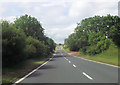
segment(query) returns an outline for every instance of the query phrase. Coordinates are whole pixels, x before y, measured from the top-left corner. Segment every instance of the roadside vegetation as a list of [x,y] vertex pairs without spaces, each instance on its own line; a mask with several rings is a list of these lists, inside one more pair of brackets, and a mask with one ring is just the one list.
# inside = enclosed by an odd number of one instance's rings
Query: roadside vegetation
[[[114,65],[118,66],[119,62],[118,61],[118,47],[114,46],[110,46],[109,49],[106,50],[99,54],[93,55],[85,54],[79,51],[78,52],[72,51],[71,52],[68,48],[64,48],[64,50],[68,53],[69,53],[74,56],[78,57],[82,57],[83,58],[92,60],[101,62]],[[119,49],[120,51],[120,48]],[[119,66],[120,66],[120,65],[119,64]]]
[[75,28],[75,32],[70,35],[69,36],[66,40],[65,38],[65,51],[67,48],[67,51],[74,51],[79,52],[78,56],[85,57],[89,59],[90,59],[107,63],[111,64],[118,65],[118,49],[120,49],[120,21],[119,23],[120,18],[118,16],[114,16],[108,15],[106,16],[96,16],[83,19],[80,23],[77,23],[77,27]]
[[[44,63],[46,61],[50,58],[48,56],[48,58],[34,58],[28,59],[24,61],[22,61],[22,62],[18,64],[13,66],[13,67],[10,68],[6,67],[8,68],[3,68],[2,71],[3,71],[2,74],[2,82],[3,84],[1,85],[7,85],[5,84],[10,85],[13,83],[18,79],[21,78],[26,75],[33,70]],[[51,57],[53,55],[49,56]]]
[[[10,77],[9,73],[10,69],[12,69],[16,70],[17,69],[13,67],[15,67],[20,68],[22,63],[25,62],[26,62],[32,59],[37,59],[41,62],[42,61],[46,58],[46,59],[54,52],[56,45],[54,41],[50,38],[45,35],[44,33],[44,29],[39,21],[34,17],[32,17],[26,14],[27,15],[22,16],[18,18],[12,23],[9,23],[11,22],[5,20],[1,20],[0,25],[1,23],[2,29],[2,58],[3,74],[3,83],[5,82],[9,83],[16,79],[17,77],[21,76],[19,74],[19,71],[18,74],[19,76],[15,76],[16,78],[13,78],[11,75],[11,78],[7,80],[8,77]],[[13,71],[13,75],[15,73],[16,71]],[[4,78],[4,74],[6,76],[7,73],[7,77],[5,77]],[[39,66],[41,64],[40,62]],[[23,67],[25,65],[24,63]],[[29,71],[31,69],[30,67]],[[24,74],[26,72],[25,70]],[[28,64],[27,66],[29,66]],[[26,66],[25,68],[27,68]],[[32,67],[33,69],[33,66]]]

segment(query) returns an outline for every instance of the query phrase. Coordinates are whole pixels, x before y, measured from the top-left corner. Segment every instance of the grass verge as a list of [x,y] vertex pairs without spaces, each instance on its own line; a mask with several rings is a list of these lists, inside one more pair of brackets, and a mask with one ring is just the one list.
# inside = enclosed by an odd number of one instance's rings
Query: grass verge
[[71,53],[71,55],[84,58],[87,59],[101,62],[113,65],[120,66],[119,62],[117,61],[119,60],[118,57],[118,50],[120,50],[120,48],[119,48],[115,46],[110,46],[108,50],[106,50],[99,54],[95,55],[88,55],[81,53],[83,52],[76,53],[76,54],[68,50],[70,49],[66,48],[68,49],[64,48],[64,49],[66,52]]
[[48,60],[50,59],[48,58],[41,58],[43,59],[39,58],[35,58],[33,59],[29,59],[20,63],[19,65],[15,65],[14,67],[10,68],[3,68],[2,71],[2,82],[3,84],[2,85],[6,84],[7,83],[11,83],[15,82],[15,80],[22,77],[30,72],[34,69],[36,68]]

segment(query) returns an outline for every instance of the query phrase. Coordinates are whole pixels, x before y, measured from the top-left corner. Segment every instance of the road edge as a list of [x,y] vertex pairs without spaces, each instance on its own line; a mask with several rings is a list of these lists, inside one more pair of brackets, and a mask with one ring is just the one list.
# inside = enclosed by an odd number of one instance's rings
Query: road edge
[[54,56],[53,54],[53,57],[49,58],[49,60],[44,63],[33,70],[21,78],[17,79],[12,85],[15,85],[19,83],[29,76],[35,72],[40,68],[49,62]]
[[89,61],[96,63],[103,64],[108,66],[117,67],[115,68],[120,68],[120,66],[116,66],[114,65],[101,62],[88,59],[78,56],[71,55],[71,54],[67,52],[63,49],[67,54],[72,56],[73,57],[79,58],[84,60]]
[[[96,63],[103,64],[108,66],[117,67],[115,68],[120,68],[119,66],[117,66],[110,64],[105,63],[97,61],[91,60],[81,57],[71,55],[71,56],[82,59],[88,61]],[[69,53],[69,55],[70,55],[70,54]]]

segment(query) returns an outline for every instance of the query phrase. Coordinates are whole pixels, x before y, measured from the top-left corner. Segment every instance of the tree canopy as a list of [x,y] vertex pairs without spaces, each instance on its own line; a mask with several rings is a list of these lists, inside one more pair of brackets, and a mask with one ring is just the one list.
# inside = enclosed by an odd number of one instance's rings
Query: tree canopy
[[29,15],[26,15],[22,16],[19,18],[15,18],[17,19],[13,22],[15,23],[10,23],[7,21],[3,21],[1,22],[2,28],[2,47],[3,51],[2,52],[3,56],[2,60],[3,58],[3,66],[12,66],[16,64],[21,62],[23,60],[30,58],[40,57],[40,58],[49,56],[50,54],[54,52],[56,44],[55,43],[52,39],[44,35],[44,30],[39,21],[34,17],[28,16]]
[[44,39],[44,31],[43,33],[44,30],[41,25],[39,21],[34,17],[28,16],[26,13],[26,15],[19,17],[21,18],[16,18],[15,22],[14,20],[14,25],[16,28],[20,28],[23,29],[26,35],[27,36],[31,36],[39,40],[43,41]]
[[83,53],[94,54],[92,55],[100,53],[105,50],[108,49],[110,44],[113,43],[117,45],[119,48],[120,46],[120,21],[119,23],[120,18],[118,16],[114,16],[108,15],[106,16],[96,16],[83,19],[80,23],[78,23],[76,28],[75,29],[75,33],[71,34],[66,40],[65,38],[65,44],[71,49],[69,50],[76,51],[82,51]]

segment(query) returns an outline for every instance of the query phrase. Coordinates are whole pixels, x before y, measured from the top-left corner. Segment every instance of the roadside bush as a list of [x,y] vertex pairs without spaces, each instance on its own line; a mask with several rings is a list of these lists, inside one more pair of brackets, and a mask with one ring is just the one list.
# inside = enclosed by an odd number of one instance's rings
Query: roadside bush
[[25,41],[26,37],[22,29],[16,29],[15,27],[11,27],[7,25],[6,27],[4,26],[3,25],[2,32],[2,55],[3,57],[2,58],[3,66],[11,66],[18,63],[24,59],[25,59],[25,55],[24,51],[25,45]]
[[52,39],[48,37],[46,37],[45,40],[45,45],[47,45],[46,49],[47,47],[48,49],[47,48],[48,54],[53,53],[55,49],[56,45]]
[[17,19],[12,23],[7,22],[9,21],[1,21],[0,23],[2,27],[2,56],[3,62],[2,62],[4,67],[9,66],[7,67],[13,66],[19,63],[23,60],[25,60],[29,58],[33,58],[40,57],[40,58],[45,57],[49,57],[47,56],[54,52],[56,44],[55,43],[52,39],[44,35],[44,30],[41,25],[39,21],[34,17],[28,16],[29,15],[24,15],[19,18],[15,18]]
[[111,40],[108,38],[106,38],[106,37],[103,33],[99,32],[98,33],[94,33],[89,36],[89,41],[88,39],[90,46],[87,47],[86,53],[91,54],[89,55],[93,55],[98,54],[107,49],[108,49],[110,44],[111,44]]
[[28,59],[29,58],[34,57],[42,57],[46,55],[47,55],[47,49],[48,47],[46,45],[45,46],[43,42],[36,39],[30,36],[29,36],[26,41],[26,46],[25,50],[27,54]]

